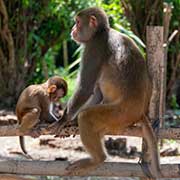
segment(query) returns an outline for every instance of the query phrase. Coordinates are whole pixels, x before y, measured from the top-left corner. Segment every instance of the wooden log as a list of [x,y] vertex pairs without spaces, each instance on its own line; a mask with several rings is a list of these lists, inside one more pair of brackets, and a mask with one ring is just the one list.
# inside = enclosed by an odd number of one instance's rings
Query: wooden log
[[3,174],[0,175],[0,180],[34,180],[32,178],[28,178],[14,175],[9,175],[5,174],[1,175]]
[[[10,160],[1,160],[0,163],[0,173],[4,173],[20,175],[33,175],[54,176],[65,176],[65,169],[69,163],[70,162],[52,161],[40,161]],[[109,162],[105,162],[105,163],[95,170],[92,171],[87,174],[87,176],[95,176],[114,177],[145,177],[143,173],[139,164],[135,163],[131,163]],[[180,172],[179,165],[177,164],[165,164],[160,167],[162,167],[163,177],[166,178],[176,178],[180,177]]]
[[[158,138],[163,139],[176,139],[176,140],[180,139],[180,128],[171,128],[163,129],[164,128],[160,129],[158,133],[157,134]],[[23,134],[19,132],[19,130],[16,125],[12,125],[14,126],[0,126],[0,137],[7,136],[28,136],[28,132],[27,134]],[[123,132],[119,131],[112,133],[108,133],[108,135],[116,135],[129,136],[133,136],[142,137],[142,131],[141,127],[137,126],[138,127],[133,126],[135,127],[131,127],[127,128],[127,130]],[[44,131],[44,127],[42,127],[41,135],[53,135],[53,133],[49,132],[48,133],[45,129]]]

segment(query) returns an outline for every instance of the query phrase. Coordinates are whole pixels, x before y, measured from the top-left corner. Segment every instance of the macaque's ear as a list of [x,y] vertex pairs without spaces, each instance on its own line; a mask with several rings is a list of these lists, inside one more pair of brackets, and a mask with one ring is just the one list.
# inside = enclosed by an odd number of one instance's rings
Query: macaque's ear
[[96,28],[98,24],[97,20],[95,16],[90,16],[89,26],[92,28]]
[[54,93],[55,92],[57,88],[56,85],[50,85],[48,88],[48,93]]

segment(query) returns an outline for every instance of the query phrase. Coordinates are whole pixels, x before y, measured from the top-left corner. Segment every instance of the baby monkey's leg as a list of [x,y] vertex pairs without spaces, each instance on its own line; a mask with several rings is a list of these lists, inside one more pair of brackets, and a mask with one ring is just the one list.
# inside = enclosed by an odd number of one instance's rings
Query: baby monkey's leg
[[38,135],[39,133],[38,131],[38,134],[36,130],[33,130],[33,128],[37,125],[39,121],[40,111],[38,108],[32,108],[34,109],[30,110],[24,114],[20,123],[20,127],[19,128],[20,132],[24,133],[29,132],[31,133],[29,134],[33,137],[36,137],[40,135]]

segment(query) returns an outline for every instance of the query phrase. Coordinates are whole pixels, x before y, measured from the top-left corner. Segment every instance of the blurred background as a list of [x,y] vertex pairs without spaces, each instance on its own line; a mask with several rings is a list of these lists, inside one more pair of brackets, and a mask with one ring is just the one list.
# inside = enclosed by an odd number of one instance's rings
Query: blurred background
[[[18,97],[23,89],[30,84],[34,84],[41,83],[53,75],[61,75],[68,83],[69,87],[68,94],[63,100],[65,104],[72,94],[76,85],[76,79],[79,68],[80,57],[82,52],[82,47],[76,44],[70,37],[70,32],[74,22],[73,18],[78,11],[91,6],[98,6],[104,9],[108,15],[111,27],[129,36],[136,42],[144,56],[146,56],[146,25],[153,25],[164,26],[164,43],[168,45],[164,52],[167,56],[166,99],[166,118],[165,127],[180,127],[180,0],[82,0],[6,0],[0,0],[0,120],[7,120],[15,116],[14,111]],[[59,157],[65,160],[73,160],[82,156],[86,155],[79,138],[75,139],[56,140],[51,137],[36,139],[29,138],[26,138],[27,148],[32,156],[38,159],[52,159]],[[136,140],[131,138],[124,139],[109,137],[105,142],[108,153],[112,155],[111,160],[113,161],[122,160],[119,158],[126,158],[130,161],[135,158],[137,162],[141,152],[141,141],[136,138]],[[180,142],[173,140],[166,140],[161,148],[161,157],[162,162],[180,161]],[[18,137],[1,137],[0,142],[1,147],[0,154],[0,158],[12,157],[17,158],[19,151]],[[40,180],[59,179],[59,177],[55,178],[39,177]],[[93,178],[87,177],[88,180]]]
[[[43,0],[39,1],[33,0],[0,0],[0,108],[14,108],[18,97],[21,91],[28,85],[34,83],[40,83],[52,75],[57,74],[63,77],[68,81],[69,87],[69,91],[68,96],[63,100],[66,101],[70,97],[74,89],[76,81],[75,81],[80,61],[79,57],[82,50],[76,43],[71,40],[70,31],[74,22],[73,16],[80,10],[92,6],[98,6],[103,8],[108,14],[111,26],[133,38],[140,48],[143,54],[146,55],[146,40],[145,38],[147,25],[163,25],[163,8],[166,4],[171,9],[170,24],[168,27],[168,34],[170,35],[176,30],[180,30],[180,0],[130,0],[55,0]],[[180,99],[179,80],[180,70],[179,66],[180,58],[180,33],[179,31],[168,46],[167,85],[167,108],[179,109]]]

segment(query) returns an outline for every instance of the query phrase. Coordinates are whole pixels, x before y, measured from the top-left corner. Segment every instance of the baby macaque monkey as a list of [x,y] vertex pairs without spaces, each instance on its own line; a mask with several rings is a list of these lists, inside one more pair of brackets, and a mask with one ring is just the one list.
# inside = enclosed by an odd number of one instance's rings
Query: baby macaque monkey
[[[54,76],[50,78],[44,83],[43,84],[31,85],[24,89],[19,98],[16,107],[16,114],[18,119],[19,127],[20,132],[24,133],[28,132],[32,137],[36,137],[40,136],[40,133],[38,128],[38,124],[43,123],[50,123],[54,122],[59,119],[53,114],[53,103],[56,102],[67,94],[67,84],[65,80],[58,76]],[[20,136],[20,145],[23,152],[27,155],[27,152],[25,148],[23,136]]]

